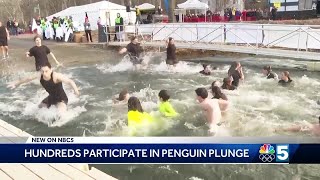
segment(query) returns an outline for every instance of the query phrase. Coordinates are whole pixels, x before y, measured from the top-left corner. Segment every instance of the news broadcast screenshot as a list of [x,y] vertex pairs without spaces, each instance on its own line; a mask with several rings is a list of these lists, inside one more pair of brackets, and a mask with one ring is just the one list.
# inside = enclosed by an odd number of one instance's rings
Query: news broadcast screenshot
[[320,13],[317,2],[309,0],[232,1],[212,0],[122,0],[86,0],[1,0],[0,8],[0,180],[197,180],[254,180],[258,179],[293,180],[320,180],[320,27],[317,17]]

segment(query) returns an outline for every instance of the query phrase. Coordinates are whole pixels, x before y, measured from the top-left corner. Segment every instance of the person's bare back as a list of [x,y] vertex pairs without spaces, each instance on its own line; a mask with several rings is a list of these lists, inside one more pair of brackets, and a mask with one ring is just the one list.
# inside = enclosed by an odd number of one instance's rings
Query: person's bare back
[[211,99],[207,98],[202,102],[200,104],[201,106],[204,111],[205,111],[207,120],[210,126],[215,126],[220,123],[221,117],[221,111],[219,106],[218,99]]

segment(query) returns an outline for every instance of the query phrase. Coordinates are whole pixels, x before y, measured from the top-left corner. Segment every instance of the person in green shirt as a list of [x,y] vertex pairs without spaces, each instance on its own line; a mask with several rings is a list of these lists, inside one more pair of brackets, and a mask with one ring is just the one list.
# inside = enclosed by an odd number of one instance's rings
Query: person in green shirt
[[161,114],[167,117],[176,117],[178,114],[174,109],[168,100],[170,99],[170,97],[167,91],[168,90],[161,90],[158,95],[161,102],[160,103],[159,110]]

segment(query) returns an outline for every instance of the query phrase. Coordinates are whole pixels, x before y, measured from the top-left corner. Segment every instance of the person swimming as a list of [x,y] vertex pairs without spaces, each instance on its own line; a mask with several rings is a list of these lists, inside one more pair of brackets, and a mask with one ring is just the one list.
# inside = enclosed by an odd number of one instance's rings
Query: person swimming
[[238,88],[232,84],[232,80],[231,77],[226,77],[228,78],[224,78],[223,81],[223,85],[221,87],[222,89],[231,90],[235,90]]
[[176,117],[178,114],[174,109],[171,104],[168,100],[170,99],[170,97],[167,91],[168,90],[161,90],[158,95],[160,100],[159,110],[161,114],[167,117]]
[[263,73],[267,78],[268,79],[276,79],[277,80],[278,79],[278,75],[276,73],[272,72],[271,66],[264,66],[262,71]]
[[153,122],[153,120],[152,116],[145,112],[144,111],[138,98],[133,96],[129,98],[128,103],[128,112],[127,116],[128,120],[128,126],[130,129],[129,135],[136,135],[143,128],[149,125]]
[[211,75],[211,72],[208,65],[206,64],[201,65],[203,66],[203,70],[198,73],[200,73],[204,75]]
[[241,64],[239,63],[241,62],[233,62],[231,66],[228,71],[228,77],[232,77],[233,81],[232,80],[232,85],[236,86],[237,87],[239,86],[240,80],[244,80],[244,76]]
[[221,111],[226,111],[228,107],[229,104],[227,96],[223,93],[222,93],[220,88],[216,86],[212,86],[212,92],[213,98],[211,99],[217,99],[219,100],[219,104]]
[[279,80],[278,84],[283,85],[281,86],[286,86],[290,84],[291,84],[292,80],[290,77],[290,75],[288,71],[284,71],[283,73],[282,71],[281,80]]
[[205,115],[208,122],[209,128],[209,132],[214,133],[216,133],[219,125],[220,125],[221,117],[222,117],[220,108],[219,101],[216,99],[209,99],[207,90],[204,88],[197,88],[195,91],[195,92],[197,96],[197,100],[200,104],[201,108],[205,111]]
[[[68,97],[67,96],[63,88],[62,83],[64,83],[68,84],[73,88],[74,92],[77,96],[79,96],[79,92],[77,87],[74,81],[59,73],[54,72],[51,68],[51,64],[46,64],[48,65],[45,65],[40,68],[41,72],[40,82],[42,86],[49,94],[49,96],[44,99],[39,106],[39,108],[45,107],[49,108],[53,105],[57,106],[59,112],[63,112],[67,110]],[[37,76],[27,78],[14,83],[9,84],[7,87],[13,89],[21,84],[30,82],[33,80],[38,78],[38,74]]]
[[123,103],[127,104],[128,102],[129,97],[130,99],[130,95],[127,89],[123,89],[120,93],[118,97],[113,99],[113,103]]

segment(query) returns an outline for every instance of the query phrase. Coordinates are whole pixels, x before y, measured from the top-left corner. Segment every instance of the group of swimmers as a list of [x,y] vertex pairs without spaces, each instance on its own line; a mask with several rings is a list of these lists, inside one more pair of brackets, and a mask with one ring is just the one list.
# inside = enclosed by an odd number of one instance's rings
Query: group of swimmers
[[56,58],[49,48],[47,46],[43,45],[40,36],[34,37],[35,46],[31,48],[27,53],[26,51],[26,57],[35,57],[35,67],[36,71],[41,73],[36,73],[31,76],[21,80],[14,82],[9,83],[7,87],[13,89],[22,84],[30,82],[36,79],[39,79],[42,86],[48,93],[49,95],[40,103],[39,108],[46,107],[48,108],[52,106],[56,106],[58,110],[60,115],[67,110],[68,98],[63,88],[62,83],[70,85],[73,89],[75,94],[78,95],[80,94],[78,88],[74,82],[74,81],[70,79],[64,75],[60,73],[54,72],[52,67],[48,60],[47,54],[50,54],[55,61],[58,67],[62,65]]
[[[69,84],[73,89],[76,95],[80,95],[78,88],[74,82],[62,74],[53,71],[46,55],[50,54],[55,61],[58,67],[63,65],[55,58],[54,55],[47,46],[42,45],[40,36],[34,37],[35,46],[25,53],[27,57],[34,57],[36,71],[41,73],[25,79],[10,83],[7,87],[12,89],[21,84],[26,83],[38,78],[42,87],[50,94],[40,103],[39,108],[44,107],[50,108],[53,104],[57,107],[59,112],[65,112],[67,109],[68,98],[62,86],[62,83]],[[238,88],[241,80],[244,80],[244,74],[240,62],[233,62],[228,72],[227,77],[223,79],[223,83],[220,87],[219,81],[215,81],[211,84],[212,98],[210,98],[206,88],[197,88],[195,91],[196,96],[201,108],[205,111],[206,118],[209,126],[209,131],[212,133],[216,133],[218,128],[221,124],[222,113],[228,109],[229,102],[227,96],[223,93],[221,89],[230,90],[234,90]],[[153,117],[143,110],[140,101],[137,97],[130,96],[127,90],[125,90],[120,93],[118,98],[114,100],[127,103],[128,107],[128,126],[136,133],[138,127],[153,122]],[[136,36],[131,38],[131,43],[119,51],[120,55],[126,52],[130,53],[130,60],[134,65],[138,65],[142,64],[143,60],[140,55],[143,50]],[[158,95],[160,100],[159,111],[163,116],[173,118],[179,115],[169,101],[170,96],[167,90],[161,90]],[[169,38],[166,42],[167,50],[167,56],[166,63],[170,66],[175,66],[178,62],[175,55],[176,47],[175,47],[173,38]],[[263,74],[269,79],[278,79],[277,74],[273,72],[270,66],[265,66],[263,69]],[[288,71],[284,71],[278,84],[287,85],[292,82]],[[206,75],[211,75],[208,65],[204,65],[204,70],[199,73]]]

